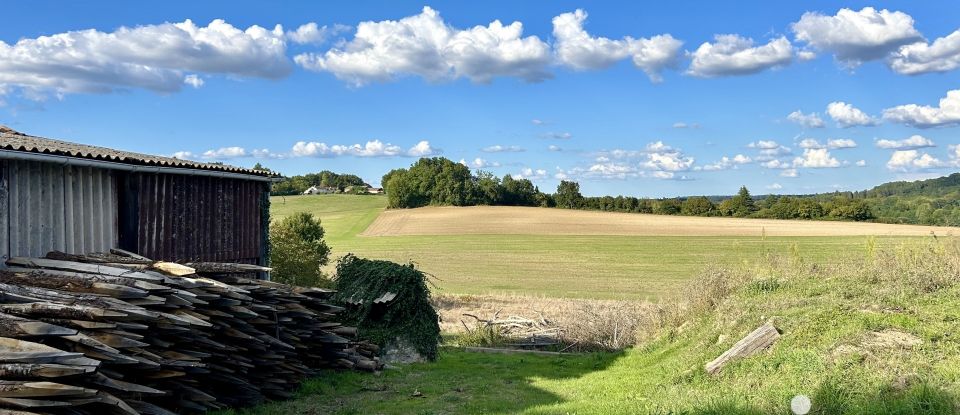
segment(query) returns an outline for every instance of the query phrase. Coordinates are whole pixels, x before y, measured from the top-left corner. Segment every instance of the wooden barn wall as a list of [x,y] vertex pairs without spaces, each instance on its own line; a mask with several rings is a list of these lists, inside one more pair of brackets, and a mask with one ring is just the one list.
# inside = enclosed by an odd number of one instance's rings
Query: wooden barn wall
[[136,173],[124,175],[120,182],[120,247],[153,259],[171,261],[221,261],[251,263],[260,263],[262,242],[261,207],[264,185],[258,182],[210,177],[181,175]]
[[0,212],[0,226],[5,229],[0,247],[0,256],[42,256],[52,250],[74,253],[83,253],[109,250],[117,245],[117,197],[115,177],[111,171],[86,167],[75,167],[51,163],[8,160],[0,164]]

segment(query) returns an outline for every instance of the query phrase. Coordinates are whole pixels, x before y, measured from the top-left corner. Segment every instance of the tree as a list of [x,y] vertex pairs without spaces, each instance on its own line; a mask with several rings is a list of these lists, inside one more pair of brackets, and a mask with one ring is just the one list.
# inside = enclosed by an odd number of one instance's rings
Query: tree
[[557,207],[572,209],[579,208],[583,203],[583,197],[580,191],[579,183],[575,182],[563,180],[558,186],[554,199]]
[[716,209],[715,205],[706,197],[702,196],[697,197],[691,197],[686,199],[681,206],[681,212],[683,215],[694,216],[708,216]]
[[757,208],[753,199],[748,190],[745,186],[742,185],[737,195],[731,198],[728,208],[733,216],[741,217],[745,217],[757,211]]
[[270,242],[271,246],[270,259],[272,268],[271,279],[278,282],[301,286],[328,286],[332,284],[321,271],[321,267],[328,263],[330,249],[323,240],[324,232],[319,219],[308,213],[297,213],[271,226],[270,231]]
[[680,213],[682,208],[681,202],[677,199],[663,199],[657,201],[654,205],[653,213],[663,215],[675,215]]
[[267,172],[273,172],[272,170],[262,165],[261,163],[257,162],[252,168],[252,170],[262,171]]

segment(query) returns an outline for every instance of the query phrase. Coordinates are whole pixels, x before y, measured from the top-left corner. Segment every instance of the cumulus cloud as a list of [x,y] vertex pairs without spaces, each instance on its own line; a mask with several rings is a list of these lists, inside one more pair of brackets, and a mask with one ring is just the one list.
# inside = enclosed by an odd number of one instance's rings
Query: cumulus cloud
[[793,167],[815,168],[830,168],[839,167],[841,164],[836,158],[832,157],[827,149],[823,148],[817,149],[809,148],[804,150],[803,155],[794,159],[793,163]]
[[960,89],[947,91],[947,96],[941,99],[937,107],[913,104],[902,105],[891,108],[885,109],[883,113],[883,117],[890,121],[904,124],[921,128],[925,128],[949,126],[960,124]]
[[460,159],[460,164],[478,169],[486,168],[499,167],[502,165],[497,162],[489,161],[485,159],[477,157],[473,161],[468,163],[465,159]]
[[533,181],[537,181],[542,180],[548,177],[548,172],[544,169],[535,169],[527,167],[522,169],[519,173],[515,174],[511,174],[511,177],[515,179],[525,179]]
[[904,150],[917,149],[931,147],[936,147],[935,143],[931,140],[920,135],[913,135],[908,138],[899,140],[881,139],[876,141],[876,147],[884,149]]
[[734,34],[715,35],[715,43],[706,42],[700,45],[695,51],[690,54],[692,61],[686,73],[698,77],[714,77],[752,74],[768,69],[787,65],[791,62],[793,54],[793,47],[785,37],[777,38],[762,46],[754,46],[754,40]]
[[960,67],[960,29],[945,37],[939,38],[929,44],[925,42],[919,42],[901,47],[889,60],[889,66],[898,73],[906,75],[916,75],[928,73],[951,71]]
[[867,165],[867,162],[864,160],[859,160],[854,164],[858,167],[863,167]]
[[779,190],[783,188],[783,187],[781,184],[777,183],[773,183],[771,184],[766,186],[767,189],[772,190]]
[[424,6],[422,13],[397,20],[367,21],[359,24],[353,39],[322,54],[308,53],[297,55],[293,60],[308,70],[328,72],[358,87],[373,82],[383,82],[407,75],[416,75],[433,82],[447,81],[463,77],[479,83],[487,83],[496,77],[516,77],[529,82],[540,82],[553,76],[546,70],[551,58],[549,45],[535,36],[522,37],[523,25],[518,21],[505,26],[498,19],[487,25],[461,30],[448,25],[436,10]]
[[689,128],[692,129],[696,129],[700,128],[700,124],[696,123],[690,123],[690,124],[683,122],[677,122],[672,125],[673,128],[680,129],[685,129]]
[[850,139],[828,139],[826,144],[822,144],[817,139],[807,138],[800,141],[798,145],[800,148],[807,149],[842,149],[855,148],[857,145],[855,141]]
[[796,22],[791,25],[796,40],[805,42],[816,49],[833,53],[837,60],[851,66],[857,66],[863,62],[883,58],[900,47],[922,39],[921,34],[913,27],[914,21],[910,15],[897,11],[892,12],[885,9],[878,11],[871,7],[866,7],[858,11],[845,8],[839,10],[835,15],[829,16],[816,12],[807,12]]
[[296,30],[286,32],[286,36],[291,42],[299,44],[309,44],[316,45],[324,43],[329,37],[336,34],[350,29],[350,26],[340,25],[335,25],[331,27],[325,26],[319,26],[317,23],[311,22],[300,26]]
[[736,169],[740,165],[751,163],[753,161],[750,157],[740,154],[738,154],[732,157],[723,156],[720,160],[714,163],[705,165],[696,169],[707,171],[715,171],[719,170]]
[[554,145],[549,145],[548,148],[549,151],[554,152],[559,152],[563,150],[561,147]]
[[242,30],[220,19],[200,27],[190,20],[182,22],[140,26],[133,28],[122,27],[110,33],[94,30],[73,31],[34,38],[22,39],[11,45],[0,41],[0,85],[18,87],[38,97],[49,91],[56,94],[79,93],[103,93],[126,89],[139,88],[166,93],[179,91],[184,85],[199,87],[203,81],[195,73],[277,79],[290,74],[291,66],[286,54],[286,44],[282,27],[277,25],[272,31],[256,25]]
[[172,154],[171,157],[183,160],[193,160],[198,159],[197,155],[189,151],[179,151]]
[[514,152],[522,152],[527,151],[523,148],[518,146],[512,145],[508,146],[500,145],[495,145],[491,146],[485,147],[481,151],[489,153]]
[[209,159],[216,159],[220,160],[244,157],[248,155],[244,148],[236,146],[231,147],[225,147],[207,151],[202,154],[202,158]]
[[331,145],[321,142],[310,142],[300,141],[294,144],[291,150],[291,155],[295,157],[330,157],[345,156],[368,157],[394,157],[398,156],[421,157],[439,154],[439,150],[432,147],[428,141],[421,141],[414,146],[405,151],[401,147],[377,140],[372,140],[364,144],[342,145]]
[[926,153],[919,152],[918,150],[899,150],[893,152],[889,161],[885,165],[890,170],[907,172],[912,171],[932,169],[946,166],[948,164]]
[[636,39],[628,36],[618,40],[591,36],[583,27],[588,14],[584,10],[578,9],[576,11],[562,14],[553,18],[553,35],[556,40],[555,51],[558,62],[577,70],[589,70],[606,68],[624,59],[630,57],[637,68],[645,72],[652,81],[657,82],[662,80],[661,72],[666,68],[676,67],[682,42],[668,34]]
[[787,116],[787,120],[793,122],[806,128],[824,128],[825,124],[817,113],[804,114],[804,113],[798,110],[791,113]]
[[873,126],[878,124],[879,120],[871,117],[859,109],[847,103],[840,101],[829,103],[827,107],[827,113],[837,124],[840,128],[848,128],[856,126]]
[[792,154],[792,150],[788,147],[781,145],[775,141],[771,140],[761,140],[749,143],[746,147],[756,149],[758,153],[758,157],[754,158],[758,161],[768,161],[777,157]]
[[781,172],[780,175],[781,177],[794,178],[798,177],[799,176],[798,171],[797,169],[789,168],[791,169],[786,169]]
[[546,124],[546,122],[542,120],[538,119],[532,119],[531,122],[532,124],[540,126]]

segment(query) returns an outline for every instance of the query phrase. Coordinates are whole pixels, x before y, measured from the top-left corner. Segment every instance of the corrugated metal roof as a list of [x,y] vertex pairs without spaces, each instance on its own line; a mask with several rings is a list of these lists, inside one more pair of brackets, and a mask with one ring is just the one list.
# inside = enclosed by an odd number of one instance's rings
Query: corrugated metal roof
[[135,165],[219,171],[268,177],[280,177],[273,173],[222,164],[197,162],[168,157],[157,156],[86,145],[27,135],[16,131],[4,126],[0,125],[0,150],[10,150],[30,153],[49,154]]

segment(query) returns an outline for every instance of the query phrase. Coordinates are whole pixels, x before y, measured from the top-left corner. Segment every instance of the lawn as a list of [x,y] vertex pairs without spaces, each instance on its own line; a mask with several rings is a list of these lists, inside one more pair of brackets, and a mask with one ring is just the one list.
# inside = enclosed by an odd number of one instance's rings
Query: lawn
[[[864,255],[867,238],[862,236],[798,237],[726,236],[544,235],[507,235],[485,234],[389,236],[359,236],[385,208],[387,198],[380,196],[319,195],[278,197],[271,198],[274,220],[299,211],[311,212],[322,219],[334,257],[349,253],[371,258],[416,263],[421,270],[436,276],[435,283],[441,292],[461,294],[499,293],[609,299],[658,299],[670,296],[693,275],[707,266],[757,260],[766,253],[795,254],[826,263]],[[879,237],[880,244],[901,241],[900,237]],[[332,263],[326,270],[332,273]]]
[[[960,340],[956,335],[960,328],[956,312],[960,307],[960,256],[955,245],[940,247],[938,242],[922,246],[886,251],[839,266],[826,266],[798,257],[738,266],[687,288],[692,297],[707,293],[711,306],[680,314],[676,323],[665,325],[659,334],[624,352],[548,357],[542,356],[477,354],[446,348],[437,363],[408,365],[376,375],[348,372],[325,372],[305,385],[297,399],[265,405],[241,413],[254,415],[305,413],[359,414],[647,414],[788,414],[790,399],[802,393],[812,399],[815,414],[951,414],[960,409]],[[716,375],[707,375],[702,367],[743,336],[769,319],[783,332],[781,338],[768,350],[729,365]]]

